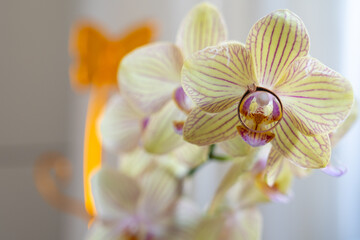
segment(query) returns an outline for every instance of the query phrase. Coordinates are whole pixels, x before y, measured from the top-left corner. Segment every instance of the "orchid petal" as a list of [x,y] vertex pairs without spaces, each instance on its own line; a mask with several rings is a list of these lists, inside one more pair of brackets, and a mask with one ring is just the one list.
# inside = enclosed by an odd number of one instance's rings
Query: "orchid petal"
[[231,187],[237,182],[238,182],[239,177],[246,172],[253,161],[254,157],[252,154],[247,155],[249,156],[243,158],[238,161],[235,162],[225,175],[221,181],[221,182],[217,189],[214,197],[209,208],[209,213],[214,213],[218,208],[224,199],[226,194]]
[[250,145],[245,142],[240,136],[239,136],[232,139],[222,142],[221,141],[218,145],[224,152],[232,157],[240,157],[248,155],[253,149]]
[[118,79],[122,93],[133,103],[147,115],[156,112],[161,108],[172,98],[172,94],[175,89],[180,86],[180,75],[183,59],[180,49],[171,43],[155,43],[137,49],[129,54],[122,60],[119,71]]
[[291,195],[287,195],[275,190],[273,190],[270,188],[265,190],[264,189],[265,193],[270,200],[271,202],[280,203],[288,203],[290,200],[291,199]]
[[194,240],[220,240],[260,240],[261,238],[262,218],[260,213],[257,209],[253,208],[249,208],[247,209],[240,209],[236,211],[232,210],[209,217],[203,219],[198,226]]
[[331,164],[328,164],[325,168],[321,169],[321,171],[328,175],[335,177],[340,177],[346,173],[347,172],[347,168],[344,166],[335,166]]
[[208,156],[208,151],[209,151],[208,147],[200,147],[196,145],[189,143],[185,142],[183,145],[178,148],[174,150],[173,154],[174,154],[178,162],[183,164],[187,166],[187,168],[192,168],[197,166],[206,161]]
[[151,154],[147,153],[144,149],[139,147],[140,148],[137,148],[133,151],[122,155],[119,162],[119,169],[124,172],[131,176],[136,177],[140,175],[153,164],[155,164],[154,158]]
[[203,110],[211,113],[220,112],[230,107],[239,102],[242,96],[248,88],[248,86],[255,83],[255,74],[250,53],[245,48],[241,43],[233,42],[229,42],[213,47],[209,47],[196,53],[185,61],[182,71],[182,85],[184,90],[197,106]]
[[282,74],[293,61],[299,57],[307,56],[309,51],[309,37],[306,29],[301,19],[289,10],[278,10],[260,19],[251,29],[247,39],[246,45],[252,55],[254,60],[257,78],[260,84],[265,87],[269,87],[273,86]]
[[300,58],[293,62],[288,71],[279,82],[275,85],[275,91],[280,97],[283,103],[285,109],[289,114],[290,119],[295,126],[304,134],[308,135],[323,134],[327,134],[334,130],[347,116],[351,109],[353,102],[353,93],[351,85],[348,81],[339,74],[324,65],[314,58],[308,57]]
[[349,115],[346,119],[334,132],[330,133],[330,135],[331,145],[334,146],[338,143],[345,134],[350,130],[354,123],[357,119],[358,115],[358,104],[356,100],[353,105]]
[[175,207],[175,203],[179,196],[180,192],[178,183],[173,175],[172,175],[167,171],[161,168],[158,168],[152,171],[151,171],[146,174],[141,178],[142,194],[139,204],[139,210],[141,214],[151,221],[157,219],[165,214],[169,213]]
[[273,147],[287,158],[294,162],[296,164],[302,167],[309,168],[321,168],[325,167],[328,163],[330,159],[331,151],[330,141],[328,135],[307,136],[298,131],[290,119],[288,114],[284,111],[284,115],[279,125],[274,129],[275,137],[272,141]]
[[188,114],[191,110],[193,106],[193,104],[191,100],[185,93],[182,87],[180,87],[175,90],[173,95],[173,99],[179,109],[183,111],[184,113]]
[[114,218],[119,218],[119,215],[126,214],[126,213],[130,214],[135,211],[140,194],[140,188],[138,184],[135,180],[123,173],[119,171],[106,168],[103,168],[92,177],[91,182],[92,190],[96,208],[98,214],[102,219],[106,219],[110,220]]
[[183,131],[183,136],[185,140],[191,143],[203,146],[212,144],[234,138],[237,134],[236,126],[239,122],[237,115],[237,103],[235,105],[229,108],[222,112],[214,114],[210,114],[201,110],[200,108],[194,108],[189,115],[185,123]]
[[120,95],[116,95],[111,99],[106,108],[102,117],[100,127],[101,136],[103,141],[103,144],[110,149],[114,150],[118,152],[126,152],[131,150],[135,148],[138,144],[140,139],[142,128],[142,123],[144,116],[136,110]]
[[227,32],[224,20],[218,10],[213,5],[206,3],[202,3],[193,8],[185,18],[182,23],[178,32],[177,37],[177,45],[179,45],[183,52],[185,58],[189,57],[193,53],[206,47],[216,45],[223,41],[225,41],[227,36]]
[[162,154],[167,153],[172,150],[178,147],[183,141],[182,137],[174,131],[173,124],[173,120],[178,120],[185,119],[185,114],[177,108],[174,102],[170,101],[158,112],[152,115],[149,119],[149,121],[144,133],[143,139],[144,143],[144,147],[148,152],[158,154]]
[[275,136],[272,132],[255,132],[251,131],[240,125],[237,127],[238,132],[244,141],[253,147],[257,147],[262,146],[270,142]]
[[277,151],[273,146],[269,154],[265,170],[264,175],[265,175],[265,179],[268,185],[271,187],[273,186],[276,180],[281,172],[283,165],[283,163],[285,159],[281,153]]

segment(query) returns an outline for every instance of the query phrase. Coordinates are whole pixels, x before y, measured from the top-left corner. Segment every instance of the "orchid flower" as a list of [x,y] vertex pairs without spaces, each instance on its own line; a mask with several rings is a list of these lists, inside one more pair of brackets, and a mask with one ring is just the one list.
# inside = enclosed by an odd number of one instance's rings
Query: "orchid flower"
[[[138,165],[138,169],[144,168],[154,160],[164,166],[166,166],[180,176],[184,175],[188,169],[197,166],[206,160],[208,147],[201,147],[185,142],[182,137],[173,131],[172,121],[175,116],[180,117],[174,102],[170,102],[159,111],[151,116],[147,116],[130,104],[125,98],[120,95],[115,95],[109,102],[103,114],[100,126],[100,130],[103,141],[105,147],[116,152],[120,158],[120,165],[127,165],[132,163]],[[186,118],[184,113],[182,117]]]
[[184,90],[196,105],[187,118],[184,128],[184,139],[192,143],[200,145],[208,145],[234,138],[239,134],[249,144],[253,146],[261,146],[271,142],[275,151],[300,166],[307,168],[323,168],[328,164],[331,152],[331,144],[328,136],[347,116],[353,103],[353,92],[350,83],[342,76],[317,60],[309,56],[309,37],[306,29],[300,18],[288,10],[278,10],[259,20],[251,29],[245,45],[238,42],[227,42],[217,46],[209,47],[195,53],[185,61],[182,71],[182,85]]
[[215,194],[209,209],[209,213],[214,213],[225,203],[235,209],[243,209],[256,206],[257,204],[265,202],[280,202],[285,203],[290,199],[291,195],[290,188],[293,177],[303,170],[290,162],[279,162],[281,163],[276,170],[278,171],[270,186],[265,177],[266,171],[266,157],[269,153],[269,149],[264,148],[260,151],[251,153],[241,161],[235,161],[222,180]]
[[[183,21],[178,31],[176,43],[163,42],[146,45],[134,51],[126,56],[121,63],[119,70],[119,83],[121,86],[122,92],[129,101],[147,115],[152,114],[160,110],[172,100],[175,102],[179,110],[188,114],[192,106],[192,102],[185,94],[181,86],[181,79],[180,74],[184,59],[188,58],[193,53],[206,47],[216,45],[225,40],[226,40],[226,28],[222,17],[215,7],[206,3],[198,5],[192,9]],[[183,126],[177,118],[172,119],[177,122],[176,126],[180,132]]]
[[92,177],[92,187],[96,207],[98,214],[93,225],[88,238],[93,240],[102,239],[125,239],[170,239],[166,237],[174,228],[174,221],[176,218],[176,208],[180,194],[179,183],[174,176],[159,168],[147,172],[136,178],[128,175],[120,171],[103,168]]
[[195,233],[194,240],[261,240],[262,218],[260,212],[255,208],[249,208],[247,209],[236,210],[230,209],[225,209],[218,213],[204,218],[202,220],[199,224]]

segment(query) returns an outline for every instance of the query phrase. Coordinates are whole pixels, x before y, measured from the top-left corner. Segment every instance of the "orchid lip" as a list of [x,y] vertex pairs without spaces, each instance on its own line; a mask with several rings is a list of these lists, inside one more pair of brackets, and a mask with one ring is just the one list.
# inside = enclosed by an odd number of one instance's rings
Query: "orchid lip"
[[248,86],[248,90],[244,94],[239,102],[238,109],[238,118],[242,125],[248,130],[252,132],[259,133],[263,133],[268,132],[275,128],[280,122],[283,116],[283,107],[282,103],[280,99],[275,93],[268,89],[261,87],[259,87],[254,84]]

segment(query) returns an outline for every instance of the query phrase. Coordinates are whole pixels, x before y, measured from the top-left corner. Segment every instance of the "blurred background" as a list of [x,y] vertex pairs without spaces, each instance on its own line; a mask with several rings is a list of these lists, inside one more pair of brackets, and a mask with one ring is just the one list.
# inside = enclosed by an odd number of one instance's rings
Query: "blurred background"
[[[130,24],[149,18],[155,19],[160,25],[159,40],[173,41],[181,20],[189,9],[200,1],[194,0],[131,0],[72,0],[2,0],[0,4],[0,203],[0,239],[5,240],[27,239],[32,240],[78,240],[84,238],[87,228],[86,222],[60,212],[45,203],[36,190],[33,180],[33,165],[38,156],[45,151],[54,150],[61,152],[71,160],[74,170],[74,177],[66,192],[82,200],[82,144],[88,94],[75,94],[71,89],[68,74],[69,59],[68,50],[69,31],[74,21],[84,19],[91,19],[103,26],[111,33],[119,33]],[[262,207],[264,218],[263,240],[317,240],[321,239],[336,240],[360,240],[360,152],[358,136],[360,132],[360,127],[358,121],[349,134],[345,137],[334,151],[333,156],[334,160],[347,166],[349,170],[347,174],[339,179],[332,178],[318,171],[311,177],[294,183],[294,199],[288,204],[270,204]],[[334,0],[270,0],[212,0],[211,2],[219,7],[227,22],[231,39],[244,42],[251,26],[261,17],[276,9],[288,8],[301,17],[308,29],[311,39],[311,55],[346,76],[353,84],[355,96],[360,96],[360,3],[355,0],[338,1]],[[195,197],[199,204],[204,204],[210,198],[223,171],[219,170],[219,165],[211,164],[200,171],[197,177],[197,190]],[[210,181],[203,180],[210,175],[212,176]]]

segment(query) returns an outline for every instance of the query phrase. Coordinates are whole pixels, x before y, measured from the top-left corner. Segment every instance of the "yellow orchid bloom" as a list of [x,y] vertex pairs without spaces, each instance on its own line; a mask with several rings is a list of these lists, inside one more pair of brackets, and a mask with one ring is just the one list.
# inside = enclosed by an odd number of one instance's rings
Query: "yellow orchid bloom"
[[[191,110],[192,104],[191,100],[186,96],[181,86],[181,78],[180,74],[184,59],[188,58],[193,53],[206,47],[216,45],[225,40],[226,40],[227,31],[222,17],[215,7],[207,3],[202,3],[193,8],[184,19],[178,31],[176,44],[168,42],[163,42],[151,44],[139,48],[126,56],[121,63],[119,70],[119,84],[125,97],[147,115],[157,112],[173,99],[180,111],[187,113]],[[181,131],[182,125],[178,122],[177,126]],[[180,120],[175,118],[174,120]]]
[[347,116],[353,103],[353,92],[350,83],[340,75],[317,60],[309,56],[309,39],[306,28],[300,18],[288,10],[278,10],[259,20],[251,29],[245,45],[238,42],[227,42],[217,46],[206,48],[195,53],[184,62],[182,73],[182,85],[184,90],[197,106],[191,111],[184,125],[184,138],[189,142],[200,145],[208,145],[231,139],[239,134],[249,144],[253,146],[261,146],[271,141],[273,148],[283,156],[300,166],[307,168],[323,168],[328,164],[331,153],[331,144],[328,136]]
[[[155,161],[161,165],[167,167],[179,176],[183,176],[189,169],[197,166],[206,160],[208,151],[208,147],[201,147],[185,142],[173,129],[172,123],[174,118],[180,116],[183,120],[186,114],[179,115],[178,111],[173,101],[168,102],[162,109],[154,114],[147,116],[133,106],[122,95],[115,95],[109,102],[103,114],[100,124],[100,131],[104,146],[116,152],[120,159],[120,168],[126,171],[140,171],[151,163]],[[134,169],[132,165],[137,165]]]

